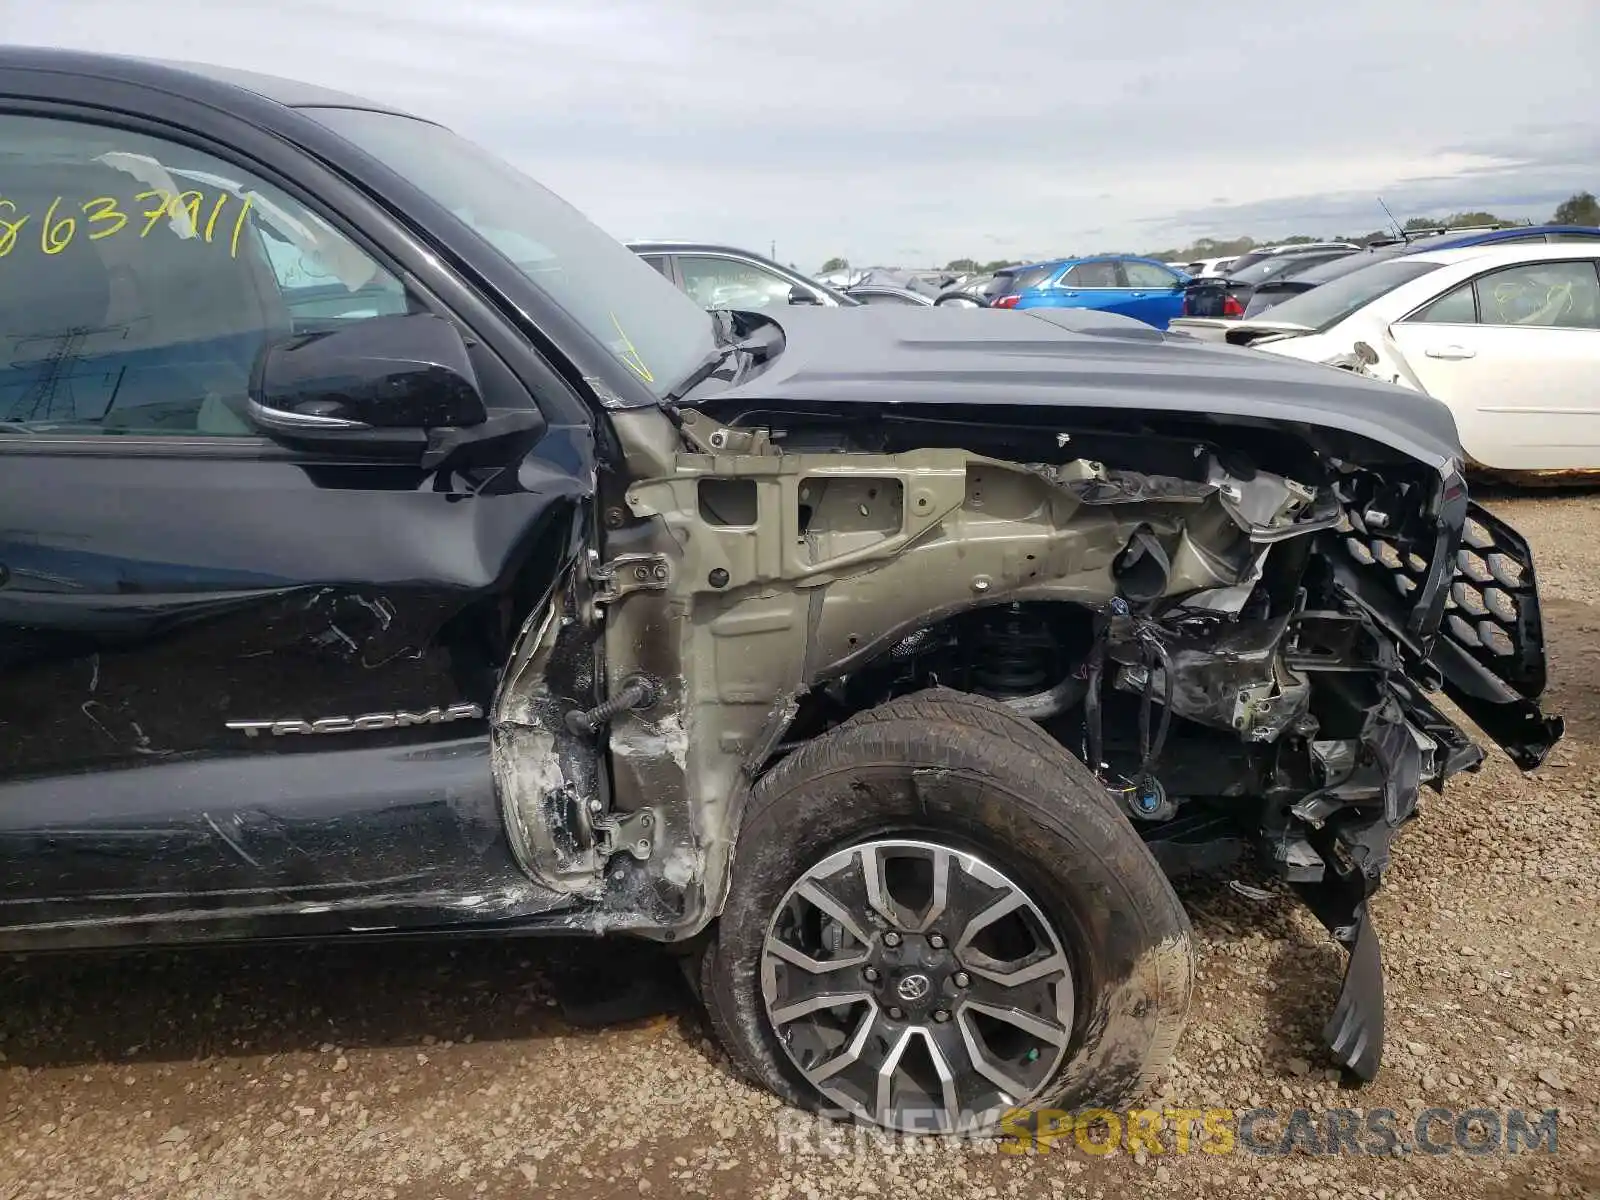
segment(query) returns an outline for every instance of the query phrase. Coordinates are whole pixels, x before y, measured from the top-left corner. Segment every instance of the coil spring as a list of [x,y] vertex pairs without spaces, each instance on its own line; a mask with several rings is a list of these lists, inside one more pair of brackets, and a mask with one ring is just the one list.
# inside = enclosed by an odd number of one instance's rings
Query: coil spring
[[1052,671],[1056,657],[1054,640],[1048,625],[1044,620],[1027,612],[1021,604],[1013,603],[1000,611],[984,615],[980,639],[973,655],[972,674],[975,690],[994,697],[1026,695],[1043,690],[1055,681]]

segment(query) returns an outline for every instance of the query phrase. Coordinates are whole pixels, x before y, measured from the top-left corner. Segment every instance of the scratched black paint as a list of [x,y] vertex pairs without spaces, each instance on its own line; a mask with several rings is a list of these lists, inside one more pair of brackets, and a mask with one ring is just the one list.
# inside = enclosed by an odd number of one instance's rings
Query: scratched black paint
[[528,572],[536,582],[553,573],[584,488],[568,474],[546,471],[532,489],[475,495],[415,473],[350,465],[310,470],[291,459],[98,458],[67,450],[7,456],[0,484],[7,520],[0,551],[12,577],[0,594],[0,652],[9,684],[0,694],[7,749],[0,779],[257,749],[223,726],[229,720],[316,718],[474,701],[486,709],[514,629],[502,601]]
[[12,784],[0,809],[0,923],[7,927],[0,944],[16,949],[179,941],[222,936],[310,936],[352,930],[514,920],[552,908],[558,899],[527,882],[510,857],[489,773],[487,740],[471,737],[403,747],[316,750],[288,757],[195,760]]
[[[588,438],[560,429],[479,493],[413,471],[322,463],[312,466],[279,456],[194,461],[153,455],[130,460],[38,451],[0,458],[0,503],[8,516],[0,547],[11,577],[0,593],[0,645],[7,685],[0,689],[0,862],[0,923],[27,926],[47,919],[71,945],[186,938],[235,927],[253,912],[262,926],[308,932],[375,922],[399,905],[411,924],[484,918],[460,897],[487,892],[513,898],[498,919],[550,907],[510,859],[490,778],[484,722],[326,737],[247,738],[226,720],[330,717],[470,702],[487,709],[522,616],[577,548],[587,510]],[[438,755],[477,725],[473,752]],[[46,932],[19,930],[0,944],[35,945]],[[119,498],[112,517],[103,496]]]

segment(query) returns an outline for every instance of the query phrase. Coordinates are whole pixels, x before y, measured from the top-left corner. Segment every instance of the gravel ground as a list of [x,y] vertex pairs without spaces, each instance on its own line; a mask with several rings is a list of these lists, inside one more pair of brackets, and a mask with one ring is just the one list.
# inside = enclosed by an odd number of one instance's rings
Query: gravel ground
[[[1317,1033],[1335,996],[1343,956],[1308,915],[1286,899],[1251,900],[1216,881],[1187,890],[1201,949],[1195,1010],[1160,1101],[1168,1108],[1395,1109],[1403,1132],[1425,1107],[1561,1110],[1557,1153],[1421,1155],[1082,1154],[1069,1141],[1049,1154],[1000,1154],[994,1144],[821,1142],[775,1102],[736,1080],[677,991],[669,965],[642,948],[542,942],[383,946],[40,959],[0,964],[0,1197],[459,1198],[478,1196],[745,1195],[785,1199],[913,1194],[985,1197],[1449,1197],[1600,1196],[1600,894],[1594,874],[1600,842],[1600,608],[1590,602],[1600,581],[1600,495],[1498,496],[1493,505],[1532,538],[1539,555],[1553,672],[1548,707],[1567,716],[1570,736],[1542,771],[1525,779],[1499,755],[1427,806],[1398,841],[1393,871],[1376,907],[1388,972],[1388,1051],[1379,1081],[1361,1090],[1342,1089],[1318,1052]],[[660,985],[668,1015],[622,1023],[574,1025],[560,1015],[573,1005],[603,1022],[607,980],[584,972],[596,963],[615,977],[637,972]]]

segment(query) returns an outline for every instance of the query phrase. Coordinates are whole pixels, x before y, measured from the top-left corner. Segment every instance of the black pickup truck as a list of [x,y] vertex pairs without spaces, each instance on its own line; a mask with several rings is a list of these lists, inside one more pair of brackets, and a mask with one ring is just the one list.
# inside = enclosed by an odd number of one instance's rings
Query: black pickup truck
[[224,940],[550,932],[637,936],[681,946],[715,1026],[741,1068],[788,1100],[906,1130],[988,1129],[1015,1106],[1113,1104],[1146,1088],[1177,1043],[1193,983],[1191,932],[1168,877],[1250,856],[1305,900],[1350,956],[1328,1040],[1335,1060],[1370,1078],[1382,1043],[1382,973],[1369,900],[1422,790],[1478,765],[1482,752],[1429,698],[1441,690],[1528,770],[1562,733],[1537,705],[1545,674],[1537,590],[1526,542],[1469,500],[1447,410],[1364,378],[1177,337],[1097,313],[882,307],[709,313],[557,197],[440,126],[317,87],[202,68],[6,47],[0,71],[0,951],[149,946]]

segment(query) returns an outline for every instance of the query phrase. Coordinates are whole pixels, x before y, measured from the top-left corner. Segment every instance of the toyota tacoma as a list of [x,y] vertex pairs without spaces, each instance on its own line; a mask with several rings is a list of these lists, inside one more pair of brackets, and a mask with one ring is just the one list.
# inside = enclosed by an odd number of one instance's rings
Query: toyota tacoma
[[436,124],[322,88],[216,69],[5,47],[0,67],[0,950],[19,952],[271,939],[551,933],[633,936],[681,947],[718,1036],[743,1072],[789,1101],[904,1130],[990,1130],[1013,1108],[1115,1104],[1148,1088],[1175,1049],[1194,982],[1192,932],[1169,878],[1250,858],[1304,900],[1349,957],[1326,1037],[1333,1060],[1365,1079],[1382,1052],[1382,969],[1370,901],[1420,796],[1483,759],[1457,712],[1531,770],[1562,734],[1537,704],[1546,679],[1537,588],[1527,542],[1468,498],[1453,421],[1439,403],[1353,374],[1172,336],[1123,318],[1082,312],[875,308],[708,314],[636,256],[519,172]]

